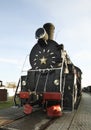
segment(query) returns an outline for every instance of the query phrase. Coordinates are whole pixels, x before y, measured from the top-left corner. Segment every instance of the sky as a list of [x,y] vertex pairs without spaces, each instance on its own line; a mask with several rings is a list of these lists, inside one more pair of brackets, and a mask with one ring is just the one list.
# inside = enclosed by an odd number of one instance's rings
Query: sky
[[[82,87],[86,86],[91,85],[91,35],[91,0],[0,0],[0,80],[1,80],[6,83],[7,82],[18,82],[18,80],[21,74],[23,74],[21,70],[27,69],[31,68],[28,57],[32,48],[36,43],[37,41],[35,38],[35,32],[38,28],[43,26],[44,23],[50,22],[54,24],[55,28],[54,40],[56,40],[59,44],[63,43],[65,49],[70,57],[70,58],[74,65],[78,66],[82,71]],[[23,69],[25,58],[26,58],[25,66],[24,67],[26,68]]]

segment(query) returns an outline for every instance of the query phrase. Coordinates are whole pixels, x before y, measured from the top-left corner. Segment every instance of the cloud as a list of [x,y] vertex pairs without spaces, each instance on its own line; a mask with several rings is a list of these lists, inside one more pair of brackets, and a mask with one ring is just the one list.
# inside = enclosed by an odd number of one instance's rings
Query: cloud
[[2,58],[0,58],[0,62],[3,63],[8,63],[13,64],[17,64],[17,60],[15,59]]
[[77,61],[77,59],[81,59],[81,61],[85,62],[85,59],[87,63],[87,61],[91,61],[91,52],[86,50],[81,50],[81,51],[75,54],[74,53],[74,57]]

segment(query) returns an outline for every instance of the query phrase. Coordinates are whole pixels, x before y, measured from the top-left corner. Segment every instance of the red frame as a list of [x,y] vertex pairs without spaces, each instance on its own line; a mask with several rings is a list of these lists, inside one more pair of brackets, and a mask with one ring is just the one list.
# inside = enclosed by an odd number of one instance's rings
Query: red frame
[[59,92],[44,92],[43,95],[43,99],[46,100],[61,100],[62,96],[63,95]]
[[29,92],[20,92],[19,95],[20,98],[24,99],[28,99],[30,96]]

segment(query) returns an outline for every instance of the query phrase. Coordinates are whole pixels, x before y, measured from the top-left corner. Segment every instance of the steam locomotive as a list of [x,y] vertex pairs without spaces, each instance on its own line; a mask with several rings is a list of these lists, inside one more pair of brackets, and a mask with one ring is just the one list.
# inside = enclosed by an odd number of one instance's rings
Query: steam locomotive
[[80,69],[71,62],[70,58],[67,53],[64,49],[64,45],[63,44],[59,44],[55,41],[53,39],[54,32],[55,26],[51,23],[46,23],[40,28],[36,30],[35,35],[37,42],[32,49],[29,55],[29,61],[31,65],[31,69],[28,70],[26,75],[22,75],[17,86],[14,98],[15,104],[16,106],[17,104],[17,99],[18,97],[20,100],[20,104],[18,104],[19,105],[24,107],[24,113],[26,114],[30,114],[35,106],[41,107],[42,109],[46,111],[48,116],[54,117],[57,116],[61,116],[63,110],[67,110],[71,111],[78,107],[78,102],[79,102],[81,98],[81,77],[82,73]]

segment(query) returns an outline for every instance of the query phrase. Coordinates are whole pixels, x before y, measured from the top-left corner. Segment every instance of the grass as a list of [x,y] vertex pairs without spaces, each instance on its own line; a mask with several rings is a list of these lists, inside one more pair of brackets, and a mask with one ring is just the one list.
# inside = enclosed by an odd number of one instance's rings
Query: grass
[[14,105],[13,98],[14,97],[8,97],[7,101],[0,101],[0,110],[3,109],[8,108]]

